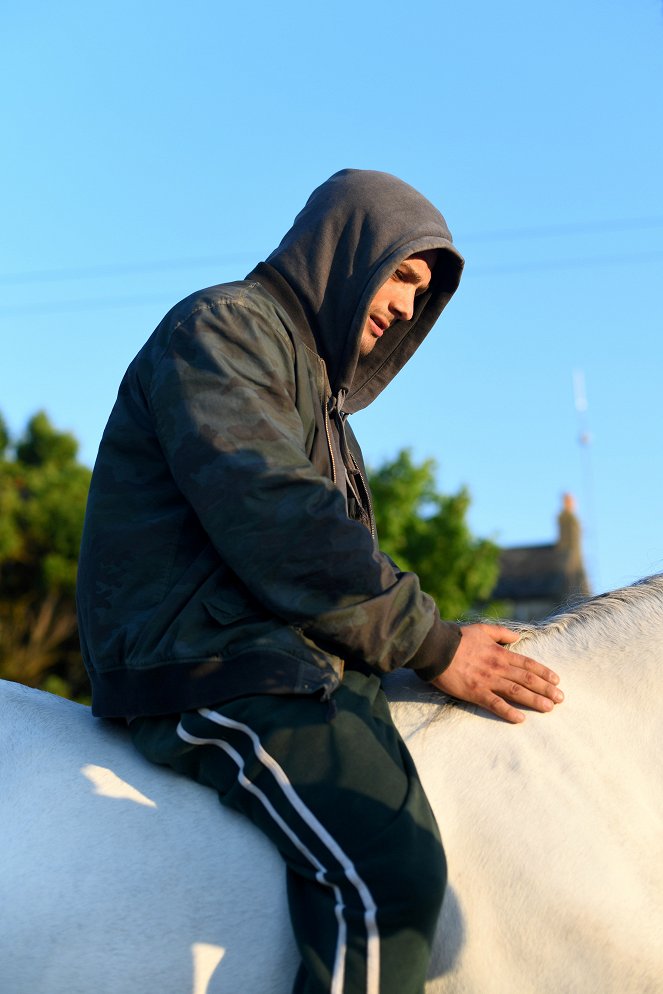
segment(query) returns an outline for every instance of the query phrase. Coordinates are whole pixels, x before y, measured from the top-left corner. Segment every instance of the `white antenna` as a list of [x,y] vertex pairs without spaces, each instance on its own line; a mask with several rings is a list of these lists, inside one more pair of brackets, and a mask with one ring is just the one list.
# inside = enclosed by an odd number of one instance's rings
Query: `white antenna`
[[597,565],[593,485],[590,451],[590,447],[593,440],[589,429],[588,404],[584,374],[583,370],[575,369],[573,373],[573,385],[575,408],[577,413],[579,429],[578,440],[581,450],[581,461],[583,481],[585,514],[585,546],[588,551],[587,573],[590,590],[594,591],[592,581],[596,574],[596,563]]

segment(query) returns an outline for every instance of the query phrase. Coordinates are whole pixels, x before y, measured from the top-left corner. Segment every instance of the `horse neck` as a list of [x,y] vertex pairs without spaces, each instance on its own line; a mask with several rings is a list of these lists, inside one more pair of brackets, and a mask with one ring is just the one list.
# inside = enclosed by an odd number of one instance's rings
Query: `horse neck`
[[525,630],[515,649],[550,666],[562,675],[564,670],[582,671],[591,680],[595,680],[597,693],[627,694],[631,702],[640,699],[643,705],[650,705],[652,700],[661,701],[663,693],[663,574],[628,587],[591,599],[573,610],[559,615],[537,628]]

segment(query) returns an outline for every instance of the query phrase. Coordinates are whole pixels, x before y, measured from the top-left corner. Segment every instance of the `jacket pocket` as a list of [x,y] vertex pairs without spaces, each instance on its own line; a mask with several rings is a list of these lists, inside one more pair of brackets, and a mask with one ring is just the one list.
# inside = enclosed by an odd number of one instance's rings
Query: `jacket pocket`
[[203,600],[203,606],[211,617],[223,627],[226,627],[245,620],[264,621],[270,616],[256,599],[244,595],[238,591],[229,590]]

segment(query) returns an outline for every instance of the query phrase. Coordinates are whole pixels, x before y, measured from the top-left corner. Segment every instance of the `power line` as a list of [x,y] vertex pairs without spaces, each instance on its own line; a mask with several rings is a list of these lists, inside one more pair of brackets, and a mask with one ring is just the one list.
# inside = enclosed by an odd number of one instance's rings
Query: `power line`
[[528,238],[542,238],[571,235],[658,228],[663,227],[663,216],[651,216],[647,217],[614,219],[600,221],[578,222],[567,222],[559,224],[544,225],[469,233],[463,236],[463,243]]
[[[569,269],[586,268],[628,264],[652,261],[663,257],[663,250],[649,252],[626,254],[611,256],[596,256],[511,264],[507,263],[473,268],[469,266],[466,272],[466,278],[479,278],[499,275],[504,276]],[[166,295],[166,291],[160,294],[107,297],[81,298],[0,306],[0,317],[24,314],[53,313],[69,311],[96,310],[101,311],[111,309],[160,303],[164,306]]]
[[[569,269],[599,267],[603,265],[625,265],[630,263],[647,262],[663,257],[663,250],[637,254],[600,257],[588,257],[527,263],[511,264],[507,263],[491,266],[467,267],[465,278],[476,278],[500,275],[504,276]],[[95,310],[101,311],[110,309],[164,303],[165,292],[160,294],[136,295],[121,297],[99,297],[49,301],[15,305],[0,306],[0,317],[23,314],[53,313],[70,311]]]
[[614,255],[610,256],[590,256],[542,261],[522,262],[513,264],[506,262],[474,267],[468,265],[465,272],[465,277],[481,277],[495,275],[511,275],[569,269],[587,268],[617,265],[624,265],[641,262],[649,262],[663,257],[663,250],[653,250],[646,252]]
[[165,292],[158,295],[138,295],[122,297],[105,297],[47,301],[16,305],[0,306],[0,317],[23,314],[33,314],[66,312],[92,310],[101,311],[118,308],[139,306],[155,304],[164,304]]
[[[133,263],[117,263],[27,271],[11,274],[0,275],[0,285],[15,285],[35,283],[105,278],[114,276],[171,271],[210,265],[222,265],[256,261],[260,255],[257,251],[206,256],[158,260]],[[467,233],[462,236],[463,243],[528,239],[658,228],[663,227],[663,216],[654,215],[648,217],[611,219],[599,221],[584,221]]]
[[240,254],[194,257],[165,260],[157,260],[141,263],[122,263],[32,271],[0,275],[0,284],[5,285],[103,278],[111,276],[126,275],[186,269],[200,266],[232,264],[244,261],[252,262],[257,254],[239,253]]

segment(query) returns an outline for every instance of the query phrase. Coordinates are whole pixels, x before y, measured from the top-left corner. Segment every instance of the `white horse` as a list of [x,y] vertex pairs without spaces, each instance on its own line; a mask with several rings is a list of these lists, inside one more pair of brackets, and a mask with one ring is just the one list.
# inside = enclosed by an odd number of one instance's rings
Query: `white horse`
[[[663,575],[594,600],[524,635],[516,647],[559,671],[567,700],[550,714],[529,713],[526,723],[514,727],[467,706],[449,707],[439,695],[403,673],[389,681],[395,719],[414,756],[442,830],[450,875],[426,992],[434,994],[661,994],[663,983]],[[284,876],[278,856],[252,825],[219,804],[213,792],[149,764],[132,751],[125,729],[93,720],[87,708],[14,684],[0,682],[0,993],[14,994],[288,994],[298,962],[286,909]]]

